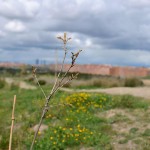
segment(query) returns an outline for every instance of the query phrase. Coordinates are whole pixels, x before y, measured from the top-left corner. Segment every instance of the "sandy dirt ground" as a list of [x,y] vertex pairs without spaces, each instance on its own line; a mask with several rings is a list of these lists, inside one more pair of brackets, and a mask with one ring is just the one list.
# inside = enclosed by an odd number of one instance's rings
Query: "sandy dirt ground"
[[[113,131],[116,131],[116,135],[113,136],[112,145],[114,146],[114,150],[143,150],[146,148],[143,148],[144,144],[143,145],[140,143],[138,144],[134,142],[134,140],[138,140],[144,143],[145,141],[146,143],[146,138],[141,136],[141,134],[145,132],[145,130],[150,128],[149,120],[147,117],[149,116],[150,112],[150,110],[134,109],[119,109],[115,108],[117,109],[113,109],[96,114],[97,117],[104,117],[112,120],[116,118],[116,122],[115,120],[112,124],[112,127]],[[130,135],[134,136],[132,138],[128,138],[128,140],[128,141],[124,143],[120,143],[120,141],[127,139],[127,137],[132,136]],[[133,129],[137,129],[137,132],[131,134],[131,132]],[[119,115],[120,119],[118,117]]]
[[31,85],[27,83],[24,81],[17,81],[12,78],[5,78],[6,83],[10,85],[13,84],[17,84],[20,88],[25,89],[29,89],[33,90],[36,89],[36,86]]

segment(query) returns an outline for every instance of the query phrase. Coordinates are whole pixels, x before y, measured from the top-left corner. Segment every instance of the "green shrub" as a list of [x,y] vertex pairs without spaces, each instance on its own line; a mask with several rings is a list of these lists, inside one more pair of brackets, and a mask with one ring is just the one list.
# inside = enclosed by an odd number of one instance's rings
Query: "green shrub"
[[112,99],[112,108],[142,108],[147,109],[148,107],[148,103],[144,101],[141,101],[141,98],[135,97],[131,95],[123,95],[121,96],[114,96]]
[[33,77],[30,77],[25,81],[32,82],[34,81],[34,78]]
[[113,99],[112,103],[112,107],[114,107],[117,108],[115,107],[120,108],[133,108],[134,98],[133,96],[128,95],[125,95],[121,96],[117,96],[114,98]]
[[143,86],[144,84],[140,79],[136,78],[126,78],[125,81],[124,86],[127,87],[132,87]]
[[98,87],[102,87],[103,85],[102,81],[100,80],[93,80],[93,85],[91,86]]
[[4,88],[5,84],[5,80],[4,79],[0,79],[0,89]]
[[143,134],[143,136],[150,136],[150,129],[146,129]]
[[124,79],[120,79],[115,77],[92,77],[91,79],[87,80],[82,80],[84,79],[80,80],[76,80],[76,81],[71,83],[71,87],[84,88],[107,88],[116,87],[120,87],[124,86]]
[[42,85],[46,85],[46,81],[41,79],[40,81],[39,79],[39,84]]
[[19,85],[15,83],[12,83],[10,86],[10,90],[18,90],[19,89]]
[[91,78],[87,80],[88,79],[82,80],[84,79],[80,80],[76,80],[76,81],[71,83],[71,87],[84,88],[104,88],[119,87],[132,87],[143,86],[144,84],[141,79],[135,78],[127,78],[125,79],[113,77],[102,76],[100,77],[91,77]]
[[62,86],[68,88],[71,87],[71,84],[69,83],[66,83],[66,84]]

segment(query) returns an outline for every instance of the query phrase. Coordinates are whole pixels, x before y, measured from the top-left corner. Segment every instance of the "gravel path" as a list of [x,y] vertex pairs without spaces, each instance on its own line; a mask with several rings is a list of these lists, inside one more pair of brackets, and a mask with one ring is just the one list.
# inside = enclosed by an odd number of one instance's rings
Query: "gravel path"
[[101,93],[116,94],[114,95],[118,94],[121,95],[126,94],[130,94],[130,95],[142,97],[148,99],[150,98],[150,87],[137,87],[133,88],[123,87],[115,87],[115,88],[99,89],[88,89],[76,90],[65,88],[61,88],[61,90],[68,92],[94,92],[99,93],[103,92]]
[[[100,89],[80,89],[76,90],[67,88],[61,88],[62,91],[71,92],[91,92],[102,93],[115,94],[113,95],[120,94],[118,95],[129,94],[135,96],[144,97],[142,98],[150,99],[150,80],[143,80],[145,86],[143,87],[136,87],[132,88],[128,87],[116,87],[112,88]],[[36,87],[27,83],[23,81],[20,81],[19,84],[20,88],[29,89],[36,89]],[[5,78],[6,82],[10,84],[16,81],[13,80],[15,79],[10,78]]]

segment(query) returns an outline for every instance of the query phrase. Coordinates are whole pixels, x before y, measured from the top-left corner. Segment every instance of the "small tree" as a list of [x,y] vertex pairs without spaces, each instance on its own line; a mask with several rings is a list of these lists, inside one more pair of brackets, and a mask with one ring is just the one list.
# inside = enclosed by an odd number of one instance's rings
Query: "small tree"
[[32,70],[33,76],[35,79],[38,85],[44,96],[46,101],[45,100],[45,105],[43,107],[41,117],[39,122],[38,125],[36,132],[35,132],[33,140],[31,145],[30,150],[32,150],[40,128],[43,121],[47,112],[48,112],[49,108],[49,103],[51,100],[51,99],[56,92],[62,87],[66,84],[67,84],[72,80],[75,78],[77,78],[78,73],[74,75],[73,74],[67,78],[67,76],[71,68],[73,68],[75,64],[75,62],[79,54],[82,50],[78,50],[77,53],[75,53],[71,52],[71,63],[69,68],[64,73],[64,67],[65,61],[68,51],[67,47],[66,46],[68,41],[72,39],[71,38],[67,38],[67,34],[65,32],[63,37],[56,37],[63,42],[63,45],[64,55],[60,70],[57,76],[52,89],[51,88],[51,92],[47,95],[45,93],[43,89],[40,84],[36,74],[36,69],[38,68],[33,67],[33,72]]

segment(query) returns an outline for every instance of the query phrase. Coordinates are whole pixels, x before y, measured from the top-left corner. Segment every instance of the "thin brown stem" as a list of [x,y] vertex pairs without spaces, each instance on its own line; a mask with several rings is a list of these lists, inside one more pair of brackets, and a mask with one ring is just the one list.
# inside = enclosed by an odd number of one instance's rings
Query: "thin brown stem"
[[46,113],[47,113],[48,109],[49,100],[50,100],[54,93],[52,93],[47,99],[47,100],[43,109],[42,114],[40,120],[38,124],[38,126],[34,135],[34,137],[31,145],[30,150],[32,150],[37,136],[40,128],[41,126]]
[[11,150],[12,142],[12,137],[14,125],[14,121],[15,119],[14,114],[16,101],[16,95],[14,95],[13,107],[12,114],[12,122],[10,132],[9,146],[9,150]]
[[34,77],[37,83],[43,94],[45,98],[46,100],[47,98],[47,97],[42,87],[41,86],[37,77],[35,73]]
[[60,76],[63,71],[64,63],[66,58],[67,52],[66,44],[64,42],[64,48],[63,48],[65,52],[64,57],[62,63],[61,68],[58,74],[52,89],[51,92],[55,89],[56,85],[58,82],[58,80]]
[[40,128],[42,124],[44,116],[45,116],[45,110],[44,108],[39,122],[39,123],[36,131],[34,135],[34,138],[31,145],[30,150],[32,150],[37,136]]
[[[73,77],[72,77],[69,79],[64,83],[59,86],[58,87],[54,92],[56,92],[61,88],[72,80],[77,77],[78,73]],[[62,81],[63,81],[63,80],[62,79]]]

